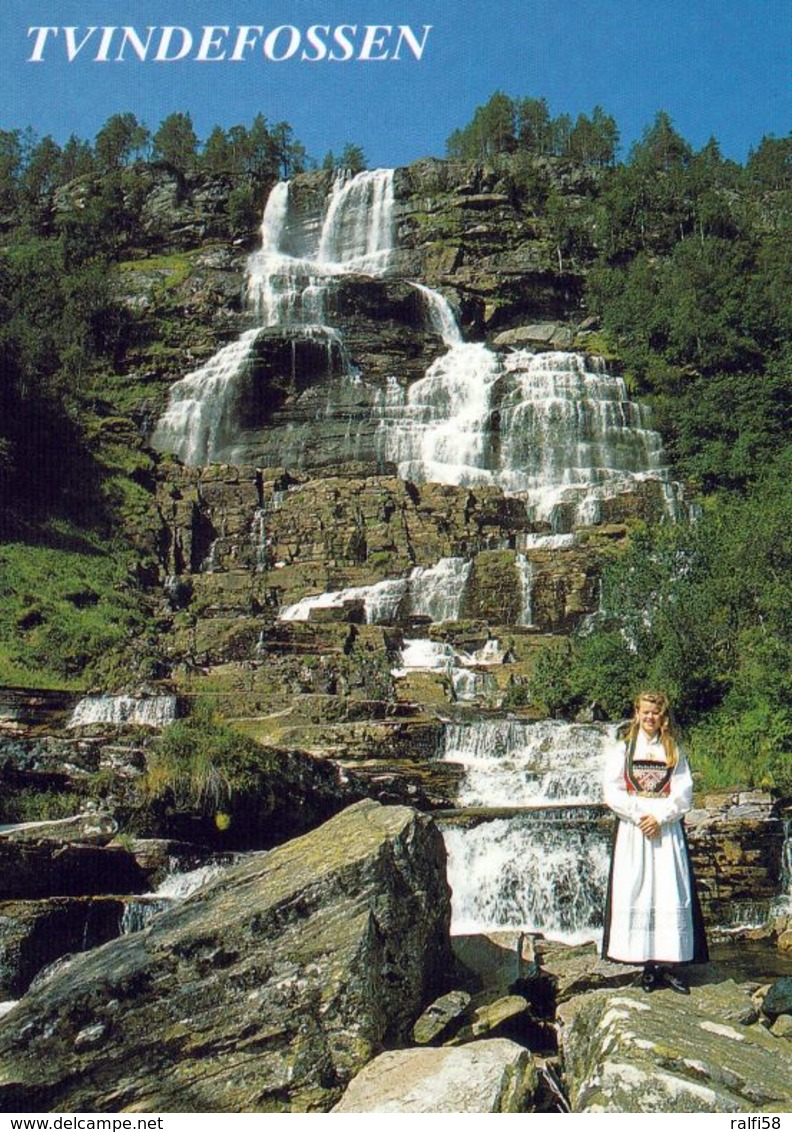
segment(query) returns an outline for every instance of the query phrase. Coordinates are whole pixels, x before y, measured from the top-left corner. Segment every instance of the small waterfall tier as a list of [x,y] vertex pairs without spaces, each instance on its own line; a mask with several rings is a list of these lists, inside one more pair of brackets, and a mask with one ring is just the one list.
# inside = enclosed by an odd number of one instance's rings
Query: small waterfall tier
[[[261,247],[249,257],[247,268],[247,304],[257,325],[214,355],[203,365],[172,386],[168,405],[150,440],[154,448],[174,453],[187,464],[200,466],[219,461],[233,463],[246,459],[245,432],[250,424],[260,425],[278,404],[271,390],[259,389],[254,374],[263,354],[298,395],[307,384],[340,377],[355,383],[357,377],[338,332],[327,324],[326,301],[335,278],[353,274],[383,276],[388,268],[393,246],[393,170],[373,170],[352,177],[347,173],[338,174],[319,214],[293,202],[291,182],[279,182],[269,195],[261,226]],[[282,338],[291,357],[283,358]]]
[[670,482],[659,434],[648,427],[645,410],[629,399],[623,380],[607,373],[601,359],[557,351],[537,355],[521,349],[502,357],[481,344],[456,343],[430,367],[425,377],[406,388],[391,382],[382,409],[381,438],[383,458],[396,462],[401,477],[417,482],[500,486],[506,494],[524,497],[537,521],[547,521],[559,532],[601,521],[602,501],[633,490],[645,480],[658,481],[670,511],[676,508],[676,491]]
[[220,350],[207,363],[172,386],[166,411],[160,419],[150,441],[157,450],[172,452],[186,464],[199,466],[210,463],[233,435],[234,425],[232,414],[235,401],[234,394],[240,379],[250,367],[254,349],[260,330],[256,328],[246,332],[239,339]]
[[238,854],[228,854],[193,869],[182,871],[175,869],[167,875],[154,892],[126,899],[120,925],[120,935],[127,935],[145,928],[154,916],[191,896],[222,875],[230,865],[240,858]]
[[325,609],[342,609],[347,606],[362,605],[366,622],[370,624],[389,624],[417,616],[429,618],[433,623],[459,619],[460,606],[471,567],[470,562],[458,557],[442,558],[434,567],[415,567],[406,578],[388,579],[369,585],[309,596],[281,610],[278,618],[285,621],[310,620],[314,611]]
[[447,826],[444,835],[448,857],[449,882],[452,889],[452,934],[461,935],[503,930],[535,932],[570,944],[594,940],[601,934],[609,856],[609,835],[594,822],[583,817],[575,821],[550,813],[542,817],[529,815],[487,820],[468,828]]
[[[347,610],[352,620],[356,609],[362,609],[363,619],[368,624],[390,625],[407,622],[412,618],[424,618],[434,623],[459,620],[466,615],[465,606],[473,565],[471,560],[460,557],[447,557],[439,560],[434,566],[414,567],[406,577],[384,579],[370,585],[350,587],[341,590],[309,595],[297,602],[286,606],[278,613],[281,621],[308,621],[328,610]],[[514,557],[514,582],[519,591],[519,611],[514,623],[520,626],[531,625],[531,598],[532,570],[530,562],[524,554],[516,553]]]
[[76,705],[68,723],[70,728],[102,724],[117,726],[142,726],[161,728],[174,721],[177,716],[177,697],[172,695],[139,696],[100,694],[83,697]]
[[457,798],[464,809],[444,823],[453,911],[452,932],[462,934],[501,929],[533,931],[572,943],[596,937],[601,929],[609,855],[610,822],[602,818],[600,782],[609,736],[605,727],[549,721],[533,723],[501,719],[446,726],[443,759],[464,765],[465,772]]
[[485,698],[497,690],[497,685],[492,675],[486,671],[487,667],[502,664],[506,654],[496,639],[488,639],[480,649],[471,652],[457,651],[449,642],[437,642],[422,638],[409,638],[404,640],[399,657],[399,667],[392,670],[392,675],[398,679],[415,672],[440,673],[450,681],[454,701],[474,702]]
[[599,726],[550,721],[528,722],[512,719],[497,719],[447,726],[445,735],[443,760],[459,763],[465,768],[465,775],[457,799],[462,806],[493,807],[540,806],[546,804],[595,804],[601,801],[601,777],[608,740],[607,732]]

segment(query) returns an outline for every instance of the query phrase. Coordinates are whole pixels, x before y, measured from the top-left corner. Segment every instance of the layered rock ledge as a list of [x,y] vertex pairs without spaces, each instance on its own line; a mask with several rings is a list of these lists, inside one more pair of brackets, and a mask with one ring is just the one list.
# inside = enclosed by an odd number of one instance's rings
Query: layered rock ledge
[[647,997],[640,989],[604,990],[573,998],[559,1008],[566,1081],[573,1112],[787,1112],[792,1102],[792,1042],[774,1035],[758,1022],[759,1014],[746,989],[727,979],[719,983],[692,987],[689,999],[665,990]]

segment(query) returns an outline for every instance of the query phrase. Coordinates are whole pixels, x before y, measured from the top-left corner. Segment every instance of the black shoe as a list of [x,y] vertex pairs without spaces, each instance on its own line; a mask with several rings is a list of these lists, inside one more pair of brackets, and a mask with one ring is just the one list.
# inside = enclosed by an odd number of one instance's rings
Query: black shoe
[[690,990],[686,983],[677,975],[667,969],[662,969],[658,974],[660,980],[659,985],[665,986],[679,994],[686,995],[690,995]]
[[640,984],[642,988],[646,993],[650,993],[655,990],[660,988],[662,984],[659,971],[656,968],[646,967],[643,972],[640,979]]

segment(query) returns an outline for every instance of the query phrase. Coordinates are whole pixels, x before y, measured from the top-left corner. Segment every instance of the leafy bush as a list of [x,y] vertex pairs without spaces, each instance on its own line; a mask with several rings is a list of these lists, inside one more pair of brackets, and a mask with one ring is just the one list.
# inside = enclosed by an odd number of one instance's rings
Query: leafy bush
[[571,648],[566,647],[559,649],[549,649],[539,652],[529,684],[531,701],[540,706],[552,716],[568,714],[574,703],[570,678]]
[[210,706],[199,701],[190,717],[176,721],[164,729],[148,758],[146,789],[149,796],[158,797],[168,796],[176,806],[202,814],[214,814],[225,809],[238,798],[255,796],[259,805],[264,797],[271,809],[272,793],[266,773],[268,760],[266,752],[256,743],[215,719]]
[[599,701],[613,719],[622,715],[641,685],[664,688],[695,752],[695,764],[707,786],[766,785],[788,793],[792,784],[789,754],[792,747],[792,625],[789,618],[789,595],[792,581],[792,500],[788,489],[792,451],[787,451],[765,468],[744,498],[733,495],[712,499],[697,522],[636,531],[626,552],[604,570],[601,609],[591,633],[574,641],[568,679],[554,678],[561,694],[556,710],[569,711],[581,698]]
[[703,788],[751,788],[774,789],[786,797],[792,796],[792,720],[788,711],[770,708],[768,704],[760,704],[740,714],[733,714],[726,709],[720,710],[692,730],[688,738],[691,760]]
[[85,807],[86,797],[76,793],[51,790],[40,791],[29,788],[15,791],[5,786],[0,797],[0,821],[7,824],[54,820],[71,817],[83,811]]

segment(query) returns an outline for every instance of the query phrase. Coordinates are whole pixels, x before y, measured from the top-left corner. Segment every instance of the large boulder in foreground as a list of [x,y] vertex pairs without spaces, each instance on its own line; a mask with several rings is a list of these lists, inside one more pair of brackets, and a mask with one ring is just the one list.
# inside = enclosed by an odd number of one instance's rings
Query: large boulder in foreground
[[409,809],[360,801],[317,830],[237,866],[178,907],[159,915],[146,929],[78,957],[20,1002],[0,1023],[0,1105],[7,1111],[326,1111],[338,1100],[350,1079],[387,1045],[406,1043],[412,1023],[449,968],[450,903],[442,838],[432,820]]
[[507,1039],[495,1038],[456,1048],[407,1049],[382,1053],[353,1080],[334,1112],[497,1113],[529,1112],[538,1083],[537,1069],[531,1054],[523,1047]]
[[666,990],[647,995],[639,989],[602,990],[570,999],[559,1008],[566,1081],[573,1112],[788,1112],[792,1101],[792,1043],[752,1021],[758,1014],[746,990],[730,981],[692,988],[688,998]]

